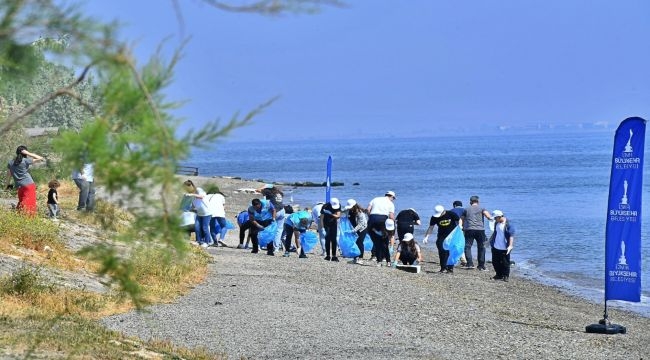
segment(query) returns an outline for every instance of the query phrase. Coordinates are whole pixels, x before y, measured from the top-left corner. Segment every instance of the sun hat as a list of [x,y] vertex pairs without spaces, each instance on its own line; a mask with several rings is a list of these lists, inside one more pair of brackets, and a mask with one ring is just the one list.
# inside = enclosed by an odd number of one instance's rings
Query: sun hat
[[347,200],[347,204],[344,208],[344,210],[348,210],[355,206],[358,203],[353,199],[349,199]]
[[391,219],[387,219],[385,222],[385,226],[386,230],[391,231],[395,229],[395,222]]
[[387,191],[385,194],[385,196],[391,196],[395,198],[396,198],[395,192],[391,191]]
[[340,203],[338,199],[336,198],[331,198],[330,203],[332,208],[336,210],[339,209],[340,209]]
[[495,217],[503,217],[504,215],[505,214],[501,211],[499,210],[495,210],[492,212],[492,216]]
[[432,216],[437,218],[441,216],[445,210],[444,206],[440,205],[436,205],[434,208],[435,213]]
[[407,242],[413,240],[413,234],[409,233],[405,233],[403,238],[402,241],[406,241]]

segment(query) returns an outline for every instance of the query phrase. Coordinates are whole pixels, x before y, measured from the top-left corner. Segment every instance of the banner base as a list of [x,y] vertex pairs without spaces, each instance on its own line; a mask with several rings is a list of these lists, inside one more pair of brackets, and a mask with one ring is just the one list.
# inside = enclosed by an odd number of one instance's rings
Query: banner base
[[605,319],[601,319],[598,324],[593,324],[586,326],[586,333],[611,334],[626,334],[626,327],[617,324],[613,324],[609,323],[609,321]]

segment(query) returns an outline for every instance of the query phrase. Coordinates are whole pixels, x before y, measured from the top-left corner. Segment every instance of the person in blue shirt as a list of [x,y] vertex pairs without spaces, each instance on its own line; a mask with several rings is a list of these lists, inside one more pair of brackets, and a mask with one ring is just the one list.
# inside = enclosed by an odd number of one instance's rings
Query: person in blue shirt
[[303,210],[289,214],[289,216],[285,218],[284,229],[286,234],[285,241],[285,250],[284,257],[290,257],[291,242],[292,236],[295,240],[296,249],[300,249],[300,253],[299,258],[307,258],[307,257],[300,245],[300,234],[304,233],[312,226],[312,217],[309,211]]
[[[248,209],[250,226],[249,232],[253,246],[251,253],[259,253],[259,248],[258,233],[273,222],[275,218],[275,209],[272,203],[267,200],[261,200],[256,198],[251,201],[251,205]],[[273,243],[269,245],[273,248]]]

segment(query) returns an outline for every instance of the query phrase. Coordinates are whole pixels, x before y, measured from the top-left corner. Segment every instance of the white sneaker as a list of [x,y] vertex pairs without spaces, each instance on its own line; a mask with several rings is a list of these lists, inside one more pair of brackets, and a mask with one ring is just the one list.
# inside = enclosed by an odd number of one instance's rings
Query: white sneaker
[[202,243],[199,245],[203,248],[207,248],[209,247],[208,243]]
[[363,265],[364,263],[362,259],[358,258],[357,258],[355,262],[355,263],[359,265]]

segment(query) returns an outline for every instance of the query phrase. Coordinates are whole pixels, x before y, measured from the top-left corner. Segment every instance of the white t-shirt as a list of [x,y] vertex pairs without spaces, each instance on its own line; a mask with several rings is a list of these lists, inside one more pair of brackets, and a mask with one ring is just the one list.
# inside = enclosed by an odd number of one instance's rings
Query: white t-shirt
[[395,207],[393,202],[386,196],[383,196],[374,198],[369,204],[367,208],[370,208],[370,215],[384,215],[388,216],[391,213],[395,213]]
[[507,250],[507,247],[508,243],[506,238],[505,240],[505,223],[497,223],[495,226],[496,235],[493,247],[500,250]]
[[324,204],[320,203],[322,204],[315,204],[312,210],[312,218],[314,223],[319,225],[320,227],[320,222],[319,220],[320,216],[320,212]]
[[221,217],[226,218],[224,204],[225,206],[225,199],[223,195],[216,193],[218,194],[208,194],[204,199],[208,206],[210,214],[214,217]]
[[196,198],[196,196],[193,200],[193,205],[197,213],[197,216],[207,216],[211,215],[206,201],[204,201],[205,199],[206,193],[202,188],[198,187],[196,189],[196,194],[201,196],[202,194],[203,198]]

